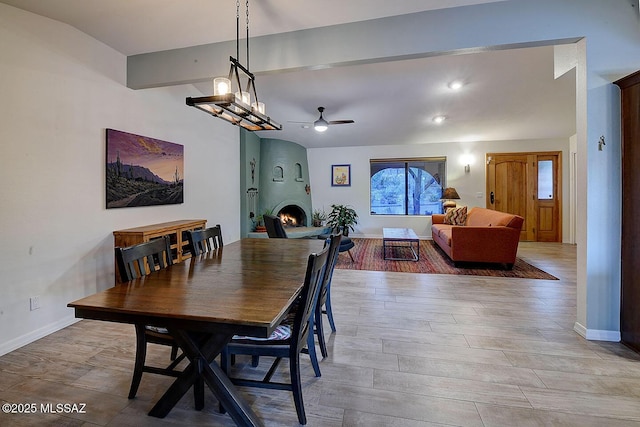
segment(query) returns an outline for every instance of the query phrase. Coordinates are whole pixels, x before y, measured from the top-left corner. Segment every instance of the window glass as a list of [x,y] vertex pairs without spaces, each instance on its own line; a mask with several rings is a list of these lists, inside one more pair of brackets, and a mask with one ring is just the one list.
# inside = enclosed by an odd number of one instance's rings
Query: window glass
[[442,203],[441,198],[443,183],[440,178],[445,176],[446,159],[442,158],[410,159],[370,160],[371,215],[430,215],[436,213],[442,213]]
[[554,198],[553,189],[554,191],[553,172],[553,160],[539,160],[538,163],[538,200],[550,200]]

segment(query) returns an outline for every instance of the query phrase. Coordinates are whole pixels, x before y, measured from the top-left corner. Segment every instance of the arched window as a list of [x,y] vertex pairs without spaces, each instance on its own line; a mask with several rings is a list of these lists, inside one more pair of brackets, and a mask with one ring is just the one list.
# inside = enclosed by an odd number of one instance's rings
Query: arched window
[[437,158],[401,159],[370,160],[370,187],[371,201],[370,210],[372,215],[429,215],[443,212],[441,198],[442,190],[445,186],[444,178],[446,174],[446,158]]

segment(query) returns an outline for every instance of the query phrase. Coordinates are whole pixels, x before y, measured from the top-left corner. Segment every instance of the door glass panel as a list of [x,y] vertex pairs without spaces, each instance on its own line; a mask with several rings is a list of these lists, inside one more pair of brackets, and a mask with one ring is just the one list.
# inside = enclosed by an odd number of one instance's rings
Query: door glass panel
[[554,198],[553,189],[554,189],[553,174],[553,160],[542,160],[538,162],[538,200],[550,200]]

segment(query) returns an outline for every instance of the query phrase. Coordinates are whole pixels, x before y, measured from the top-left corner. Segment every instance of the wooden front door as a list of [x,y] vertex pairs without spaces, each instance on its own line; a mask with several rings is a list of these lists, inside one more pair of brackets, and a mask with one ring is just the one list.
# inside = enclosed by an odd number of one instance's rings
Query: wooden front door
[[640,353],[640,276],[638,272],[638,265],[640,261],[640,223],[638,219],[640,211],[640,173],[637,168],[640,161],[640,72],[637,72],[615,82],[621,89],[622,141],[622,199],[621,250],[621,288],[620,329],[622,342]]
[[487,177],[486,206],[491,209],[519,215],[525,219],[521,233],[520,241],[540,241],[561,242],[561,221],[560,208],[561,204],[560,167],[561,152],[551,153],[487,153]]

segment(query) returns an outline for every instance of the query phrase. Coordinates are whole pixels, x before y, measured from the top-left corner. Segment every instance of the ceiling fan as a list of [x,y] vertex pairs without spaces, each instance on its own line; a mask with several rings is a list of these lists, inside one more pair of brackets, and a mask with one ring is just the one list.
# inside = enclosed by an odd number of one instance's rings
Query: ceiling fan
[[[354,123],[354,120],[334,120],[328,121],[324,119],[323,114],[325,107],[318,107],[318,111],[320,112],[320,116],[313,124],[314,129],[318,132],[322,132],[326,131],[329,125],[344,124],[349,124]],[[300,122],[291,122],[294,123],[302,123]],[[304,123],[306,122],[301,122]]]

